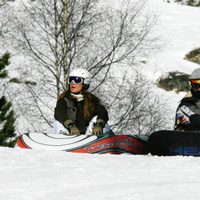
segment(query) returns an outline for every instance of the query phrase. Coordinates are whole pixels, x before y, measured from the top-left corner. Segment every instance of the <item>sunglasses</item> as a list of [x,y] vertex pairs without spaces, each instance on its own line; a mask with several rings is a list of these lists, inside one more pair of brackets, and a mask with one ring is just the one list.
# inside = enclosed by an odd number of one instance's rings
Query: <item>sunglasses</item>
[[199,88],[200,86],[200,80],[190,80],[190,84],[192,87]]
[[72,76],[68,78],[68,84],[72,84],[70,83],[77,84],[82,84],[84,81],[84,79],[80,77],[78,77]]

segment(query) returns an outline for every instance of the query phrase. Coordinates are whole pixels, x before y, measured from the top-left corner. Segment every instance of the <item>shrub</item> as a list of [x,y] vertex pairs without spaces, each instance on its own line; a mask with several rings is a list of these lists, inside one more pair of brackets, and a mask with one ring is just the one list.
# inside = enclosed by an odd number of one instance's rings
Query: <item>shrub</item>
[[193,50],[187,54],[186,55],[185,59],[189,60],[190,61],[195,63],[200,64],[200,48],[198,48]]
[[189,90],[189,75],[185,73],[176,71],[172,72],[169,72],[165,75],[161,76],[157,81],[157,83],[158,87],[159,87],[166,90],[167,91],[175,90],[178,93],[182,91],[186,91],[185,92]]
[[186,5],[199,7],[200,5],[200,0],[174,0],[174,2],[181,2],[181,3]]
[[12,83],[23,84],[30,85],[34,86],[38,84],[37,83],[33,81],[26,80],[24,81],[20,81],[19,78],[15,78],[17,77],[11,79],[8,81]]
[[23,83],[17,78],[13,78],[9,80],[9,82],[14,83],[19,83],[17,84]]

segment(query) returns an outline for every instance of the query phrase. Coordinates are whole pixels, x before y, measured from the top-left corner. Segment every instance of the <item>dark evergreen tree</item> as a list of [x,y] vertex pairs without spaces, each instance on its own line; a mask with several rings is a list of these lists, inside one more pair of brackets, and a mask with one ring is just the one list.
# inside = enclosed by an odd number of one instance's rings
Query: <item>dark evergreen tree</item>
[[[14,113],[12,109],[12,104],[5,99],[7,98],[3,95],[0,99],[0,146],[14,147],[15,143],[15,136],[16,138],[14,123],[15,122]],[[7,76],[7,72],[5,68],[9,65],[9,61],[10,55],[9,53],[5,53],[0,60],[0,78],[6,78]],[[2,86],[1,88],[3,88]]]
[[0,78],[6,78],[7,76],[7,72],[5,68],[9,65],[9,61],[10,55],[9,53],[5,53],[2,57],[1,59],[0,57]]

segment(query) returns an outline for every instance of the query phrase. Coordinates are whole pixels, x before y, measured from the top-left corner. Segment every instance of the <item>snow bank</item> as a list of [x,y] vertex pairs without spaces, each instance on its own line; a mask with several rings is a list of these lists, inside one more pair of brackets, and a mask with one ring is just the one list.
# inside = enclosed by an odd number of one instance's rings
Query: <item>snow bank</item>
[[199,158],[191,157],[153,157],[149,155],[145,156],[121,155],[99,155],[81,154],[52,151],[25,150],[17,149],[0,148],[0,154],[1,158],[0,167],[0,185],[1,189],[0,192],[1,199],[12,200],[16,199],[27,200],[67,200],[81,200],[85,199],[90,200],[101,200],[105,199],[114,200],[137,200],[141,199],[150,200],[157,200],[200,199],[200,194],[198,191],[200,184],[199,178],[200,174],[199,166],[200,162]]

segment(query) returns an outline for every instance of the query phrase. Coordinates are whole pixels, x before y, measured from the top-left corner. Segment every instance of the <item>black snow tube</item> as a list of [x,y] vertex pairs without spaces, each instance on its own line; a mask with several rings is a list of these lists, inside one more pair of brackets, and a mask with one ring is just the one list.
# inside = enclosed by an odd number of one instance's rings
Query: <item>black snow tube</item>
[[200,132],[192,131],[183,132],[177,131],[164,130],[156,132],[155,132],[150,135],[148,143],[150,152],[152,155],[165,156],[183,155],[184,156],[200,156]]

